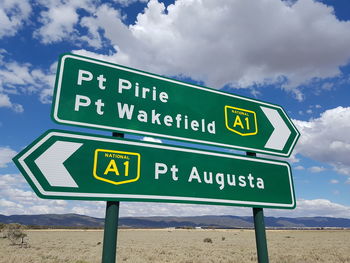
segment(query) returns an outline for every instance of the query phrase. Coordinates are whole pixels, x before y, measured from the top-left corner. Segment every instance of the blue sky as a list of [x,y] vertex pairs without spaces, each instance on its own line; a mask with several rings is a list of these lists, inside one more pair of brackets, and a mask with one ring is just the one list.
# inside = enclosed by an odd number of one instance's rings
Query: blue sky
[[[269,216],[329,216],[350,218],[350,90],[350,5],[347,0],[249,1],[202,1],[198,0],[176,1],[131,1],[57,0],[43,1],[18,0],[0,1],[0,214],[79,213],[100,217],[104,216],[105,202],[46,200],[37,198],[10,159],[45,131],[53,128],[109,135],[109,133],[54,124],[50,117],[52,95],[58,58],[60,54],[69,52],[101,59],[150,72],[207,86],[273,103],[283,106],[301,133],[301,137],[289,161],[292,166],[298,207],[294,210],[265,209],[265,214]],[[124,203],[121,208],[121,216],[160,215],[193,215],[214,214],[251,215],[251,209],[235,207],[148,203]]]

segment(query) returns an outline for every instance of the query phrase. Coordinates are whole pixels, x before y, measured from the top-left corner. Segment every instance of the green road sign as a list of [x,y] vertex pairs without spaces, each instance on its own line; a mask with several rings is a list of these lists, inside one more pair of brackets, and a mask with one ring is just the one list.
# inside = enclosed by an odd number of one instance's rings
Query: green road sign
[[70,54],[65,54],[60,59],[55,88],[52,112],[52,117],[57,123],[118,131],[124,133],[132,133],[178,140],[183,140],[194,143],[202,143],[217,146],[235,148],[240,150],[285,156],[289,156],[300,134],[284,111],[280,106],[243,97],[200,86],[190,84],[113,64]]
[[290,166],[286,162],[236,155],[185,148],[174,146],[121,139],[113,137],[95,136],[84,134],[51,130],[44,134],[15,157],[14,161],[38,196],[43,198],[66,199],[111,200],[174,202],[213,204],[279,208],[295,208],[295,203],[294,191]]

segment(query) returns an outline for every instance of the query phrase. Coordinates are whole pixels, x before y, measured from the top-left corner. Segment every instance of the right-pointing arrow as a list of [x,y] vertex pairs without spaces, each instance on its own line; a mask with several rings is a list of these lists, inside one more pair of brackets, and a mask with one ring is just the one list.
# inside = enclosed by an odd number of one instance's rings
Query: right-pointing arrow
[[284,147],[291,133],[290,129],[288,127],[283,120],[277,110],[269,108],[264,107],[260,106],[266,116],[267,117],[274,128],[274,129],[271,135],[265,145],[265,148],[268,148],[278,150],[283,150]]
[[62,141],[57,141],[52,145],[34,161],[38,167],[51,186],[66,187],[72,187],[77,188],[78,186],[67,170],[63,164],[72,154],[82,146],[82,143],[77,143]]

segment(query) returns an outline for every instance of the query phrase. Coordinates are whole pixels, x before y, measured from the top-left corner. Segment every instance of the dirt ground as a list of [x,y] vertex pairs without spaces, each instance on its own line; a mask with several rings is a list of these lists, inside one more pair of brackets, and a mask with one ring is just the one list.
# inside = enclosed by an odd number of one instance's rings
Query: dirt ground
[[[117,262],[131,262],[135,263],[142,262],[196,263],[215,262],[257,262],[254,230],[182,230],[178,229],[144,230],[136,229],[134,230],[119,230],[118,235]],[[27,230],[27,236],[28,247],[13,245],[5,238],[0,238],[0,263],[36,262],[51,263],[55,262],[90,263],[101,262],[103,231],[77,230],[45,230],[41,231]],[[268,230],[267,234],[270,262],[283,263],[297,263],[316,262],[339,263],[350,262],[350,230],[287,230]]]

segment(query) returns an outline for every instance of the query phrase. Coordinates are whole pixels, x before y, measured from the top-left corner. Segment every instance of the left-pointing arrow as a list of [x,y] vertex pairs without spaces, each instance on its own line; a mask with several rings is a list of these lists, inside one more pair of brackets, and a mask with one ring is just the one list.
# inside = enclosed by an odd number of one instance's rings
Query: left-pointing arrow
[[78,186],[65,167],[63,163],[76,151],[82,146],[82,143],[77,143],[62,141],[57,141],[52,145],[34,161],[38,167],[51,186],[62,187],[72,187],[77,188]]

